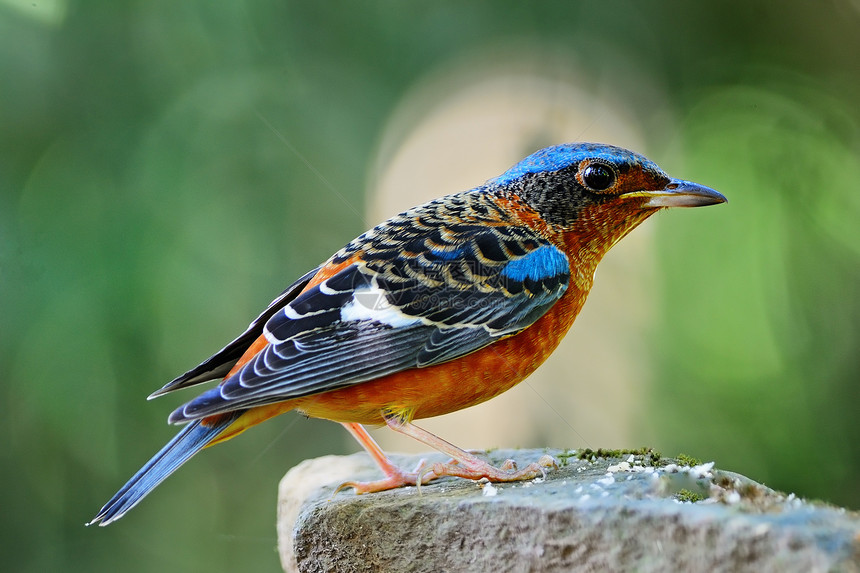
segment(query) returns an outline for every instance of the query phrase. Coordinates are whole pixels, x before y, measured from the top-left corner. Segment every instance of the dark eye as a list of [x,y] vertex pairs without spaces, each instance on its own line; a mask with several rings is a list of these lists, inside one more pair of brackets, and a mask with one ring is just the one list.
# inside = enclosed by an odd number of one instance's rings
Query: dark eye
[[597,191],[601,191],[605,190],[613,185],[615,181],[615,174],[611,168],[606,165],[599,163],[593,163],[586,166],[582,174],[582,180],[585,185],[592,190]]

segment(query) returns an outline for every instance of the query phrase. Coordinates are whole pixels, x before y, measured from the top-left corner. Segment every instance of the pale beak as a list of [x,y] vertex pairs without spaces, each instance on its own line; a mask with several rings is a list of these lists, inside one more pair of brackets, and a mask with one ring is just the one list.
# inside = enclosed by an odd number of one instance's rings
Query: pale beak
[[633,192],[629,195],[648,197],[647,201],[643,203],[641,207],[650,208],[673,207],[697,207],[723,203],[727,202],[727,198],[714,189],[685,180],[674,179],[661,190]]

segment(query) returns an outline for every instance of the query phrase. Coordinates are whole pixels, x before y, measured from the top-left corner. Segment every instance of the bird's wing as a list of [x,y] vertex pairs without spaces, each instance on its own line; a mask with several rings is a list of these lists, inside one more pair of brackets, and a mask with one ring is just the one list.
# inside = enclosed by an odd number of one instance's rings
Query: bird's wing
[[562,297],[569,283],[569,263],[565,254],[543,238],[518,226],[457,225],[381,244],[378,235],[366,236],[366,241],[321,268],[321,274],[338,264],[340,271],[306,289],[268,319],[263,332],[269,343],[236,373],[171,414],[170,421],[174,423],[338,389],[410,368],[431,366],[465,355],[530,326]]
[[232,368],[249,347],[263,332],[264,326],[269,319],[297,296],[307,285],[320,268],[316,268],[301,277],[281,293],[258,317],[253,320],[245,331],[212,356],[194,368],[177,377],[149,396],[152,399],[172,391],[202,383],[206,381],[224,377]]

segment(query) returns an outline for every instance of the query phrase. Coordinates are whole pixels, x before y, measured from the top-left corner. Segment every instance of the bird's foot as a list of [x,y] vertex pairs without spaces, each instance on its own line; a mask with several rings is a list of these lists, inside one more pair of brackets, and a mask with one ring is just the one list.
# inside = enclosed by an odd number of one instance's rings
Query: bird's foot
[[395,415],[385,416],[386,424],[397,432],[414,438],[452,457],[448,462],[429,465],[422,459],[414,471],[408,472],[399,468],[391,462],[363,427],[356,423],[343,423],[344,427],[363,445],[385,474],[384,479],[368,482],[346,482],[337,487],[335,493],[346,487],[352,487],[357,494],[383,491],[409,485],[416,485],[420,489],[421,485],[441,477],[449,476],[475,480],[486,479],[492,482],[508,482],[532,479],[540,476],[545,477],[547,468],[558,468],[556,461],[549,455],[542,456],[537,462],[519,470],[514,460],[507,460],[499,467],[495,467],[472,453],[463,450]]
[[414,471],[409,472],[396,467],[397,466],[390,466],[386,468],[386,477],[380,480],[364,482],[350,481],[340,484],[335,491],[335,493],[339,492],[342,488],[352,487],[356,494],[360,494],[371,493],[393,489],[400,487],[414,485],[420,487],[422,483],[426,483],[435,477],[422,477],[427,473],[426,467],[426,461],[422,458]]
[[457,460],[453,460],[447,463],[434,463],[426,469],[421,479],[422,483],[445,476],[459,477],[467,479],[477,480],[485,478],[491,482],[508,482],[525,480],[540,477],[545,478],[547,469],[552,468],[559,469],[555,459],[548,455],[544,455],[535,463],[531,463],[520,471],[515,461],[511,459],[506,460],[501,466],[497,467],[478,459],[465,460],[463,464]]

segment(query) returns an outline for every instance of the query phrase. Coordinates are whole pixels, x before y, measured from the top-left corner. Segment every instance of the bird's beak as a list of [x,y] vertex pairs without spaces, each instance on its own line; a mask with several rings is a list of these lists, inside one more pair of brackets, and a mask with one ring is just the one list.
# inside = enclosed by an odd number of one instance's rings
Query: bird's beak
[[714,189],[685,180],[674,179],[660,190],[634,192],[626,195],[644,197],[648,199],[641,206],[647,208],[676,207],[698,207],[728,202],[726,197]]

